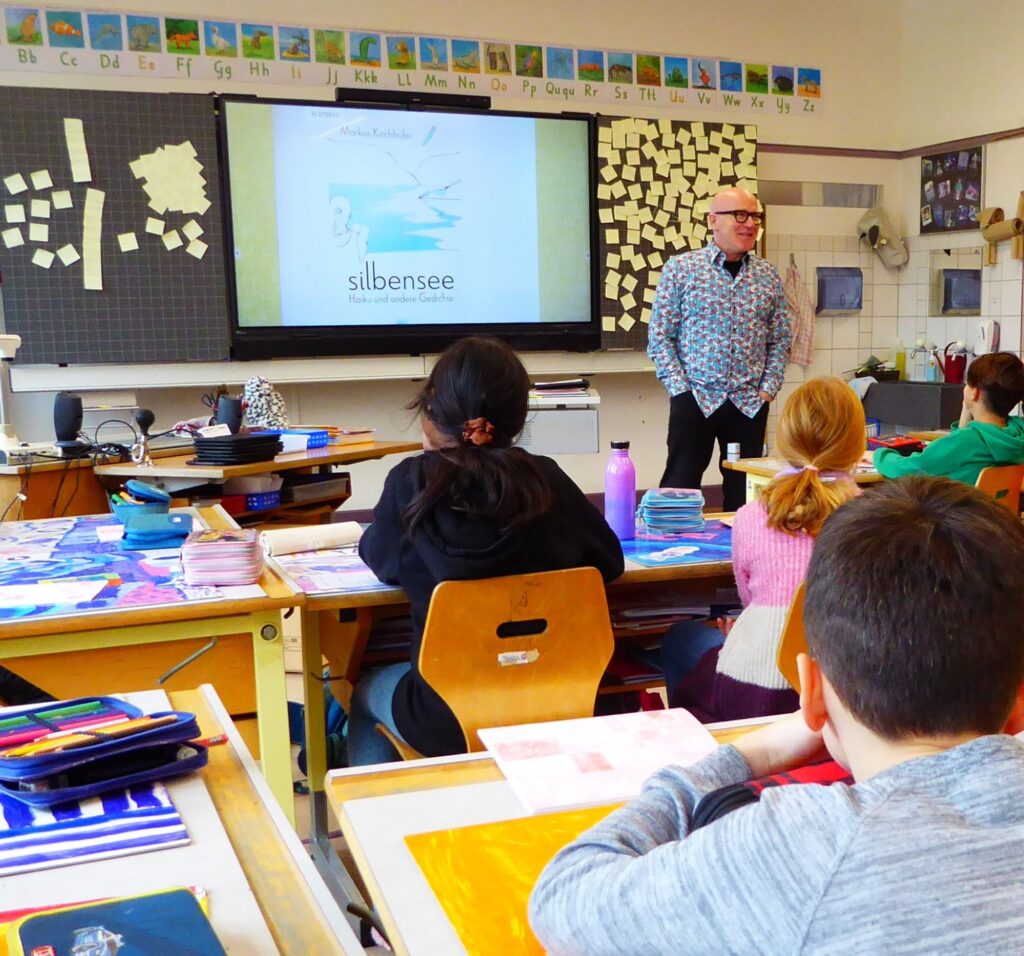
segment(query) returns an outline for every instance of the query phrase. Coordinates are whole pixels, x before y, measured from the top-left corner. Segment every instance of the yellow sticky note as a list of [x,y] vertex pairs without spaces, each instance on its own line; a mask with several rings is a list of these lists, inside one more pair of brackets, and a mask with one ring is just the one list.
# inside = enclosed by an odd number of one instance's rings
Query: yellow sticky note
[[7,223],[24,223],[26,220],[25,207],[21,204],[10,204],[5,206],[5,217]]
[[30,173],[30,177],[33,189],[38,190],[42,190],[51,188],[53,184],[52,179],[48,170],[44,169]]
[[665,246],[665,241],[662,235],[660,234],[654,237],[651,241],[653,247],[658,250],[664,250]]
[[57,255],[64,266],[69,266],[81,258],[78,252],[72,244],[67,244],[57,250]]
[[620,249],[620,253],[624,261],[632,260],[635,254],[635,249],[633,245],[624,244]]
[[7,248],[14,248],[24,245],[24,239],[20,227],[15,226],[2,231],[2,237],[4,244]]
[[620,303],[623,308],[628,311],[636,306],[635,296],[631,293],[626,293],[620,297]]
[[183,245],[183,241],[180,235],[176,229],[171,229],[162,235],[162,240],[166,250],[171,251],[178,248]]
[[30,215],[35,218],[39,218],[46,219],[50,218],[50,201],[47,199],[32,199],[30,206]]
[[614,168],[608,165],[601,166],[600,175],[606,182],[610,182],[616,178],[616,173]]
[[643,271],[646,267],[646,259],[642,254],[638,254],[633,256],[633,257],[630,261],[633,270],[638,272]]
[[621,175],[621,180],[628,182],[632,182],[636,180],[637,176],[637,172],[636,168],[628,165],[622,166]]
[[116,237],[119,245],[120,251],[124,253],[129,252],[136,251],[139,247],[137,238],[135,232],[121,233]]
[[618,229],[605,229],[605,242],[609,245],[618,245],[620,241]]
[[640,182],[649,183],[653,182],[654,176],[654,169],[648,166],[644,166],[639,169]]
[[641,139],[639,134],[635,132],[627,133],[626,140],[626,147],[632,149],[638,149],[641,144]]
[[651,224],[645,225],[641,231],[641,235],[642,239],[648,242],[652,242],[654,238],[658,233],[658,232]]
[[46,223],[38,223],[34,222],[29,224],[29,240],[33,242],[37,242],[44,243],[49,241],[49,225]]
[[618,320],[618,324],[621,329],[626,332],[630,331],[635,324],[636,320],[632,316],[625,312]]
[[619,268],[621,259],[620,255],[613,253],[607,253],[605,263],[607,269],[614,270]]
[[632,292],[638,284],[638,280],[635,275],[631,274],[623,278],[621,285],[627,292]]
[[612,197],[615,199],[620,199],[626,195],[626,187],[621,180],[617,180],[611,184]]
[[644,289],[643,296],[643,301],[648,304],[653,304],[656,292],[655,288],[648,287]]
[[24,178],[19,172],[8,176],[4,178],[4,183],[9,193],[13,195],[27,190],[28,186]]
[[606,183],[601,183],[597,185],[596,193],[598,201],[606,201],[612,198],[611,187]]
[[599,221],[604,224],[610,224],[614,221],[612,208],[602,208],[598,210]]
[[626,236],[626,243],[630,245],[635,245],[639,244],[641,238],[639,229],[627,229]]
[[645,324],[649,324],[651,319],[651,314],[652,310],[649,308],[644,308],[641,312],[640,319],[641,323]]
[[611,143],[612,133],[610,129],[606,127],[600,127],[598,130],[598,139],[599,143]]
[[648,255],[648,264],[650,268],[657,269],[663,265],[664,260],[662,256],[659,252],[654,252]]
[[194,239],[186,246],[186,252],[190,255],[197,259],[202,259],[206,252],[208,247],[206,243],[199,239]]
[[37,249],[34,254],[31,261],[35,265],[47,269],[51,267],[55,257],[53,252],[45,249]]
[[148,217],[145,226],[145,232],[152,235],[161,236],[164,234],[165,224],[162,220],[152,217]]
[[54,210],[61,210],[71,208],[73,204],[72,196],[70,190],[58,190],[51,193],[51,199]]
[[640,183],[633,183],[628,189],[628,194],[631,200],[639,202],[643,198],[644,192],[644,186]]
[[602,316],[602,331],[612,333],[616,331],[616,321],[614,316]]

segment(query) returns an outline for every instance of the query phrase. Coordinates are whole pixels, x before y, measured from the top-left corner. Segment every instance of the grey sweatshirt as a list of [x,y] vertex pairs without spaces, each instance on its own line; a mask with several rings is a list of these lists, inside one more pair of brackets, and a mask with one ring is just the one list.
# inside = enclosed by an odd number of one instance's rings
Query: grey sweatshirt
[[938,755],[912,759],[857,785],[795,785],[765,790],[760,800],[688,836],[693,808],[703,793],[750,778],[750,767],[735,748],[726,745],[692,768],[667,767],[650,777],[641,795],[563,849],[543,871],[530,900],[530,924],[551,953],[620,956],[662,954],[941,954],[1024,953],[1024,742],[1008,736],[984,736]]

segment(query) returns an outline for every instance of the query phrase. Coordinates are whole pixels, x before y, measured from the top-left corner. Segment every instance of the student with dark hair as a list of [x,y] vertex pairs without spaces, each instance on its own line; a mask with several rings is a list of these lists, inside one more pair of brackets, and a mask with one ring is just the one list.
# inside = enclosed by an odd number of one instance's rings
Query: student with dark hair
[[893,449],[877,449],[872,461],[879,472],[890,479],[913,474],[925,474],[947,477],[973,485],[985,467],[1024,463],[1024,419],[1009,416],[1011,412],[1024,398],[1024,365],[1016,355],[1007,351],[979,356],[967,368],[962,411],[959,422],[953,424],[951,434],[929,444],[923,451],[903,457]]
[[[667,767],[650,777],[641,795],[560,851],[541,876],[530,901],[530,922],[542,943],[552,954],[821,953],[1018,953],[1023,932],[1024,741],[999,733],[1021,729],[1024,670],[1024,525],[982,492],[946,479],[913,477],[881,486],[842,505],[823,525],[808,569],[805,620],[809,653],[798,657],[801,685],[800,711],[742,737],[689,768]],[[854,785],[794,785],[766,789],[759,800],[691,833],[691,820],[699,799],[715,789],[804,764],[824,747],[853,774]]]
[[360,542],[360,555],[384,583],[401,585],[409,599],[414,629],[410,663],[380,668],[361,677],[353,695],[348,736],[349,762],[358,765],[399,759],[391,743],[373,729],[379,721],[426,756],[464,752],[465,739],[451,710],[417,672],[420,643],[433,588],[441,581],[472,579],[594,565],[608,581],[622,574],[624,564],[620,544],[600,514],[553,461],[513,446],[527,419],[529,379],[514,350],[498,340],[470,337],[457,341],[440,356],[419,396],[410,405],[421,413],[424,453],[401,462],[388,475],[371,524]]

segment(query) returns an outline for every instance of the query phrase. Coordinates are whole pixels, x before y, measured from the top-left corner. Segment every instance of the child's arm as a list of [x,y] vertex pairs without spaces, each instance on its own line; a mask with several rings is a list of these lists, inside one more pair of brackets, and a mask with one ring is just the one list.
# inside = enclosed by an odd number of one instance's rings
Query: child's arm
[[626,953],[739,952],[796,952],[845,833],[843,804],[824,788],[791,788],[800,791],[751,805],[689,835],[690,820],[697,800],[712,789],[747,779],[751,770],[734,747],[723,747],[692,768],[667,767],[650,778],[641,796],[594,827],[557,854],[542,874],[530,898],[530,923],[541,942],[551,953],[619,956]]

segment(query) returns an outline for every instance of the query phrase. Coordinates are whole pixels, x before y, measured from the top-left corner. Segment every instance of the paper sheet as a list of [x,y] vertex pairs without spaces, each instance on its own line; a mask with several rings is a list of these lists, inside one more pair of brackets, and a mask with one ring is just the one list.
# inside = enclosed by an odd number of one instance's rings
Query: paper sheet
[[44,243],[49,241],[49,224],[33,222],[29,224],[29,241],[36,242]]
[[31,199],[30,214],[33,218],[50,218],[50,201],[46,199]]
[[90,182],[92,178],[91,169],[84,133],[84,125],[82,120],[77,118],[64,118],[64,125],[65,141],[72,172],[72,178],[74,182]]
[[37,249],[34,254],[31,261],[35,265],[48,270],[51,267],[55,257],[53,253],[45,249]]
[[146,233],[158,236],[162,236],[165,229],[165,224],[162,220],[152,217],[148,217],[146,221],[145,228]]
[[208,248],[207,244],[201,240],[195,239],[188,244],[185,251],[190,255],[197,259],[202,259],[204,256]]
[[5,218],[7,223],[24,223],[26,219],[25,209],[23,205],[19,204],[10,204],[5,206]]
[[42,190],[51,188],[53,184],[49,171],[45,169],[30,173],[30,177],[33,189],[38,190]]
[[136,251],[139,247],[137,238],[135,232],[121,233],[117,237],[118,244],[121,252],[129,252]]
[[106,193],[89,187],[86,192],[83,220],[82,247],[82,255],[84,260],[83,277],[84,288],[88,290],[101,290],[103,286],[101,255],[101,241],[103,209]]
[[81,258],[73,244],[67,244],[57,250],[57,255],[64,266],[69,266],[76,262]]
[[162,235],[162,239],[164,246],[167,251],[171,251],[180,247],[184,243],[176,229],[171,229]]
[[13,195],[20,193],[28,189],[28,186],[23,176],[19,173],[7,176],[4,180],[4,183],[9,192]]
[[181,231],[184,236],[189,240],[194,240],[203,234],[204,231],[201,225],[195,220],[191,219],[182,226]]
[[20,227],[15,226],[2,231],[2,236],[5,247],[10,248],[15,248],[24,244],[24,239]]
[[54,210],[60,210],[70,208],[73,206],[72,196],[70,190],[58,190],[51,193],[51,198]]

